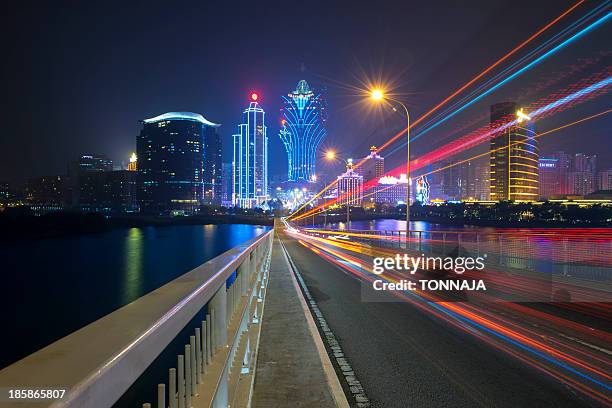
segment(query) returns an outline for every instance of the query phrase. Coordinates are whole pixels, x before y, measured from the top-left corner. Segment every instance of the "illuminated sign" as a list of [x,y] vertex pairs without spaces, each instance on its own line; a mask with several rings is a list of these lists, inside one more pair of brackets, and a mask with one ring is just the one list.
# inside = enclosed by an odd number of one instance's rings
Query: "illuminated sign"
[[428,205],[429,203],[430,191],[430,187],[426,177],[424,176],[419,176],[416,180],[416,194],[415,199],[423,205]]
[[541,168],[556,168],[557,163],[557,159],[540,159],[538,165]]

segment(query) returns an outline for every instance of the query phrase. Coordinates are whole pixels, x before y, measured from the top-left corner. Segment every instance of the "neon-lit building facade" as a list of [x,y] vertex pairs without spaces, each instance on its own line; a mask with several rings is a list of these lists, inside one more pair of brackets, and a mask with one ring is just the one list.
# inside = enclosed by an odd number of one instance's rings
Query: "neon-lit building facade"
[[376,202],[378,203],[396,206],[400,204],[405,204],[406,200],[408,181],[406,174],[401,174],[399,178],[392,176],[384,176],[379,179],[376,188]]
[[304,181],[308,182],[316,180],[316,164],[317,152],[321,142],[326,135],[327,107],[323,96],[311,89],[305,80],[301,80],[294,91],[283,97],[283,106],[281,110],[281,127],[279,135],[286,149],[288,161],[288,181]]
[[363,198],[363,177],[354,171],[353,166],[352,159],[348,159],[346,172],[337,177],[338,195],[338,204],[343,206],[348,204],[350,206],[358,207],[362,206]]
[[[539,149],[533,124],[530,120],[516,121],[516,124],[507,127],[491,139],[490,162],[490,199],[494,201],[510,200],[515,201],[537,201],[539,193]],[[517,106],[515,102],[503,102],[491,106],[491,122],[492,128],[516,120]]]
[[257,101],[259,97],[257,93],[252,93],[250,97],[251,101],[243,113],[242,124],[239,125],[239,133],[233,135],[232,190],[232,202],[234,206],[245,208],[253,208],[258,206],[268,199],[268,149],[267,128],[265,124],[265,113]]
[[376,146],[371,146],[369,155],[362,159],[362,163],[359,169],[360,174],[362,174],[364,178],[364,182],[368,182],[376,178],[383,177],[385,172],[384,158],[378,154]]
[[190,112],[169,112],[153,118],[143,120],[143,127],[137,139],[137,194],[142,212],[154,214],[195,213],[202,202],[204,187],[204,151],[205,135],[209,127],[216,128],[220,126],[205,119],[202,115]]

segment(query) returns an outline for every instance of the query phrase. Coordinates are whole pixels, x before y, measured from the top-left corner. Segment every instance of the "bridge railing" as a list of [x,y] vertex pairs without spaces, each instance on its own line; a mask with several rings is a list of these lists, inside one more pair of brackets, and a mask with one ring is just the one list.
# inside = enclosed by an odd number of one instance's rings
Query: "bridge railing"
[[26,400],[18,406],[87,407],[111,407],[190,322],[198,322],[186,342],[184,354],[177,356],[177,367],[169,367],[167,383],[159,384],[157,407],[189,407],[197,401],[198,406],[226,407],[231,404],[247,405],[252,389],[254,353],[259,337],[259,323],[263,309],[273,235],[271,230],[220,255],[129,304],[40,350],[0,371],[0,388],[39,389],[66,389],[64,397],[56,400]]

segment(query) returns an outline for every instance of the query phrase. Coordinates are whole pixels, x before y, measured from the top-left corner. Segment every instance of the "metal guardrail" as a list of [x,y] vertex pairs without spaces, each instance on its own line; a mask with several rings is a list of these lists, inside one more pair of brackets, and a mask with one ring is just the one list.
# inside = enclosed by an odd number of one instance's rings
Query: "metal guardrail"
[[[253,345],[258,343],[260,317],[262,312],[273,236],[272,230],[230,250],[110,314],[59,340],[0,371],[0,388],[44,389],[67,389],[64,398],[57,400],[20,401],[19,407],[109,407],[113,405],[189,322],[207,305],[207,312],[185,346],[185,354],[177,357],[177,368],[170,368],[167,404],[165,383],[158,386],[158,407],[189,407],[197,402],[197,406],[227,407],[231,401],[247,406],[252,390],[252,380],[254,360]],[[235,279],[231,284],[227,281],[235,273]]]

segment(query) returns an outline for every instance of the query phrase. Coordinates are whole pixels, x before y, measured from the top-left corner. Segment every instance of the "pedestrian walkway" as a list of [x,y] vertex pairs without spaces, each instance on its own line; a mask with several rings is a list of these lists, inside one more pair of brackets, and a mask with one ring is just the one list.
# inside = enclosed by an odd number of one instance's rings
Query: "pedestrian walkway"
[[273,247],[268,287],[263,318],[254,385],[253,406],[269,408],[278,407],[348,407],[348,403],[322,343],[309,311],[298,287],[279,239],[281,232],[278,227]]

